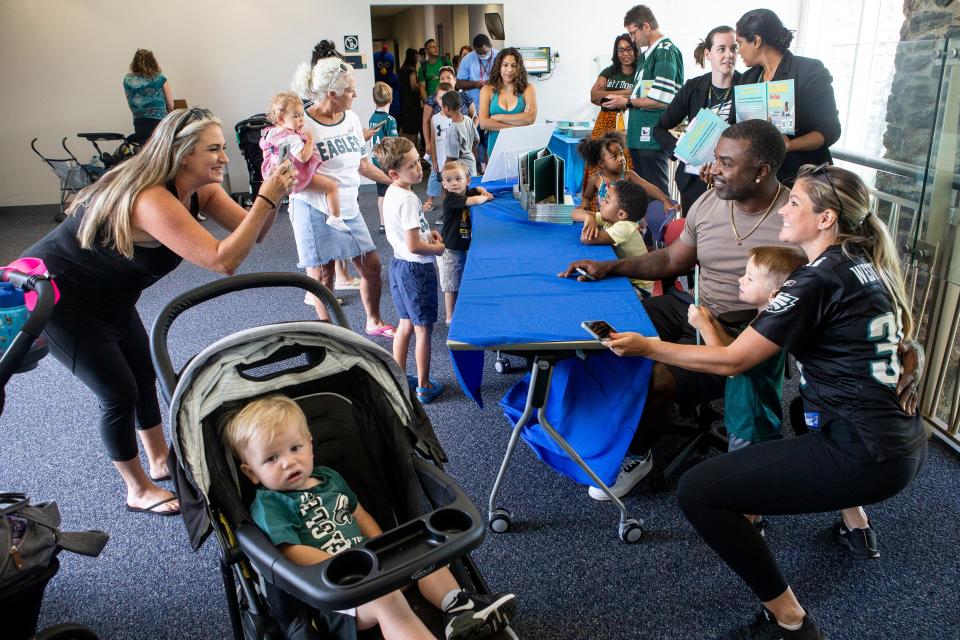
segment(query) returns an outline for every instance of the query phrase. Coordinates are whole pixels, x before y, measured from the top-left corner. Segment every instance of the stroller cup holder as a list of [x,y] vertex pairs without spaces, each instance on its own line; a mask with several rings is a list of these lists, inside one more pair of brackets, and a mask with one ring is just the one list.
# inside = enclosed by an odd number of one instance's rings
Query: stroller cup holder
[[[298,565],[288,560],[255,524],[248,522],[241,524],[236,533],[239,546],[267,580],[314,608],[322,610],[337,610],[357,606],[393,591],[429,574],[478,546],[485,535],[485,528],[479,512],[466,495],[455,485],[449,484],[446,488],[454,498],[452,502],[406,522],[316,565]],[[443,480],[443,474],[428,463],[415,460],[416,471],[426,482]]]

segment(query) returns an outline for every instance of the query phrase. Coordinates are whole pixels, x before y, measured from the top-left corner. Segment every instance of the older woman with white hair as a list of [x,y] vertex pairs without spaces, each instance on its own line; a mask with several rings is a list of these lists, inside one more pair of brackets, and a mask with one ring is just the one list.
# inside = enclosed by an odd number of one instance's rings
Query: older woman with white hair
[[[307,110],[303,128],[311,133],[323,160],[317,172],[337,181],[341,210],[341,218],[348,230],[341,230],[325,224],[329,210],[325,195],[309,186],[291,197],[290,215],[299,257],[299,267],[332,290],[334,286],[334,260],[352,260],[361,278],[360,293],[367,317],[365,330],[368,335],[392,338],[396,329],[380,318],[381,276],[381,261],[359,209],[358,193],[360,175],[385,185],[393,182],[369,160],[364,141],[364,126],[357,114],[349,109],[356,95],[353,69],[337,57],[321,58],[315,65],[303,64],[295,73],[292,88],[302,96],[315,102]],[[315,300],[315,309],[321,321],[330,319],[325,306]]]
[[[24,256],[41,257],[56,280],[61,296],[44,331],[52,354],[97,396],[100,409],[100,434],[107,452],[126,485],[126,508],[132,512],[168,516],[180,514],[176,496],[155,483],[171,479],[167,461],[169,451],[163,432],[147,335],[135,306],[142,291],[176,268],[183,259],[217,273],[232,274],[271,227],[277,213],[276,206],[296,182],[296,172],[288,161],[265,179],[249,212],[235,203],[221,185],[228,160],[220,121],[205,109],[175,110],[163,118],[139,154],[105,173],[98,181],[80,192],[69,210],[67,220],[24,252]],[[208,232],[196,219],[201,211],[231,233],[220,239]],[[138,436],[149,461],[149,476],[141,465],[135,432]]]

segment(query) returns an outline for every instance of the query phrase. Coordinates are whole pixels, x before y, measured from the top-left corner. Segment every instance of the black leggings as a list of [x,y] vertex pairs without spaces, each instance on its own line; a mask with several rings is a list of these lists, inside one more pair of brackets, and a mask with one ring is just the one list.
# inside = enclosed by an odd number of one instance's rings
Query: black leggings
[[678,489],[678,501],[685,516],[711,548],[744,580],[762,602],[767,602],[783,594],[788,585],[764,539],[742,514],[784,515],[831,511],[875,503],[896,495],[915,477],[926,456],[926,440],[905,456],[881,462],[874,462],[860,442],[839,442],[817,431],[800,437],[757,444],[710,459],[688,471],[681,479]]
[[134,428],[145,429],[161,424],[161,415],[155,387],[156,380],[149,352],[148,338],[139,315],[135,311],[131,313],[126,335],[118,341],[92,341],[83,339],[82,333],[70,327],[51,321],[45,330],[51,353],[97,396],[100,409],[100,433],[108,455],[114,461],[129,461],[139,456]]

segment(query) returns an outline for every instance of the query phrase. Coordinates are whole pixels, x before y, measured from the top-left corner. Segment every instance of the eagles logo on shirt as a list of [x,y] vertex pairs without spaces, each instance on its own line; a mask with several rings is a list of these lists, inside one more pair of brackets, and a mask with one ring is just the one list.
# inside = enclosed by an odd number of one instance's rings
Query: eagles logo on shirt
[[798,299],[797,297],[780,291],[776,296],[763,311],[773,314],[781,313],[788,310],[794,306]]

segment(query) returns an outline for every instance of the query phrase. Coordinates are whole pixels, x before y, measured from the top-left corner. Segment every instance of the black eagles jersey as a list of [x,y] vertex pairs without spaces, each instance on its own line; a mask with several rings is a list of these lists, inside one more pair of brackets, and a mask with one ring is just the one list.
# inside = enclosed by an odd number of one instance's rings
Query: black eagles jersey
[[906,415],[899,406],[896,391],[901,365],[897,349],[903,336],[900,314],[870,262],[860,257],[849,259],[838,244],[829,248],[811,263],[795,271],[752,325],[754,329],[795,356],[801,372],[801,390],[806,412],[818,412],[820,426],[825,430],[855,428],[874,460],[894,458],[912,449],[925,436],[918,418]]

